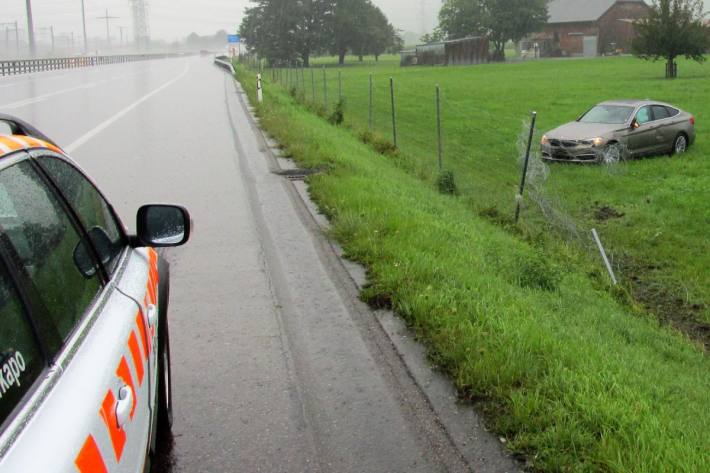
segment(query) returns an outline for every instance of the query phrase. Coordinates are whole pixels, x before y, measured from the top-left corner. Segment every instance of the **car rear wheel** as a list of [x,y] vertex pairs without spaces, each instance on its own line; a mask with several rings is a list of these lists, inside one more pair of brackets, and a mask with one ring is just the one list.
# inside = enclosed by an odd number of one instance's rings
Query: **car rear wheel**
[[680,133],[676,137],[673,143],[672,155],[679,155],[685,153],[688,147],[688,139],[684,134]]
[[158,397],[158,433],[166,433],[171,431],[173,421],[172,400],[171,370],[170,357],[169,329],[166,319],[161,327],[162,334],[160,341]]

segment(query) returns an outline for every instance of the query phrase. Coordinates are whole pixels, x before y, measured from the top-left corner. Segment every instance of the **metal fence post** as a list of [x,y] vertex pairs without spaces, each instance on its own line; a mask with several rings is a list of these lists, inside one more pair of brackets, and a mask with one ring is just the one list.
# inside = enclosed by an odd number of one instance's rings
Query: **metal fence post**
[[443,171],[443,147],[442,138],[441,115],[440,87],[437,83],[436,88],[436,115],[437,127],[438,149],[438,161],[439,171]]
[[371,72],[369,75],[369,112],[368,121],[369,131],[372,132],[373,130],[373,76]]
[[398,146],[397,139],[396,114],[395,96],[394,89],[394,81],[391,76],[390,81],[391,108],[392,120],[393,142],[395,148],[399,147]]
[[339,102],[342,102],[342,72],[340,69],[338,72],[338,94]]
[[323,78],[324,98],[324,107],[327,112],[328,109],[328,97],[327,78],[327,74],[325,66],[322,67],[323,73]]
[[315,105],[316,96],[315,77],[314,69],[312,67],[311,69],[312,89],[312,101]]
[[533,136],[536,122],[537,112],[533,111],[532,114],[532,118],[526,152],[523,169],[518,195],[516,197],[517,202],[515,216],[515,223],[517,224],[519,220],[520,213],[527,174],[529,163],[530,154]]

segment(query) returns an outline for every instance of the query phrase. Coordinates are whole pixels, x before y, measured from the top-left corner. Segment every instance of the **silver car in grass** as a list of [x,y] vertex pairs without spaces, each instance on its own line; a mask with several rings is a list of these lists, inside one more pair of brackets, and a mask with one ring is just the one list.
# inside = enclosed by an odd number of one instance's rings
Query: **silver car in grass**
[[586,163],[614,162],[624,159],[661,154],[683,154],[695,140],[695,117],[669,104],[648,100],[616,100],[600,103],[592,108],[575,121],[559,127],[544,134],[541,141],[541,151],[543,159],[551,161]]

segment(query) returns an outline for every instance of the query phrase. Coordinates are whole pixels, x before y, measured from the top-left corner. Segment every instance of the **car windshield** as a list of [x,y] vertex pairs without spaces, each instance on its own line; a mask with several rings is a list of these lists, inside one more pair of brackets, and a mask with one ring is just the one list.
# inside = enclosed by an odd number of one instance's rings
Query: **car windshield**
[[580,118],[579,122],[588,123],[613,124],[623,124],[627,122],[634,110],[634,108],[629,106],[611,105],[597,105]]

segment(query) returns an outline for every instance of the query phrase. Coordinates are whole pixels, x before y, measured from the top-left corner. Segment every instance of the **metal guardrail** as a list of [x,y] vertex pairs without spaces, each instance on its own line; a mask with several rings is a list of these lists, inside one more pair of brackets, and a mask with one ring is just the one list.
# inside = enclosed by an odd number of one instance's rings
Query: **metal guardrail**
[[214,61],[215,65],[225,69],[234,75],[235,71],[235,70],[231,61],[227,56],[217,56]]
[[169,58],[183,56],[180,54],[136,54],[132,55],[98,56],[84,56],[60,58],[30,59],[24,59],[0,61],[0,76],[6,76],[53,70],[66,69],[132,62],[147,60]]

